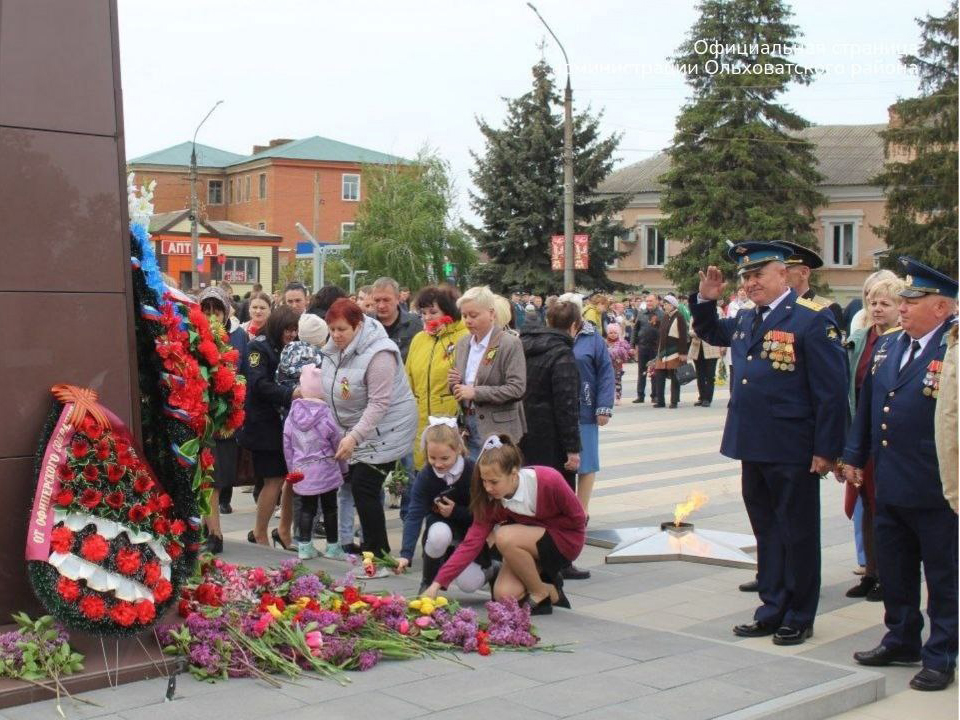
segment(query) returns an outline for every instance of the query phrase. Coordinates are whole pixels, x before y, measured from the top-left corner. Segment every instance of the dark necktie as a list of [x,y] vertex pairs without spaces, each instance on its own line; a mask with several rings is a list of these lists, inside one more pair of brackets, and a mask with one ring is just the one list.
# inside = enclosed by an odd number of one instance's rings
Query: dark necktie
[[758,306],[756,309],[756,314],[753,320],[751,327],[751,335],[755,335],[758,329],[761,324],[763,319],[763,315],[770,309],[769,306]]
[[920,344],[918,340],[913,340],[910,347],[910,352],[907,359],[906,363],[901,367],[900,372],[901,374],[909,367],[916,357],[920,350]]

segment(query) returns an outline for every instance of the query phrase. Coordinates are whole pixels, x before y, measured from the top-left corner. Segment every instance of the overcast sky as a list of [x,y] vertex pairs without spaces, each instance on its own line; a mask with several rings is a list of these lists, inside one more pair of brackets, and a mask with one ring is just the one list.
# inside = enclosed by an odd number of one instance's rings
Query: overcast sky
[[[200,131],[198,142],[243,154],[273,138],[317,135],[410,158],[427,142],[451,163],[464,218],[473,219],[466,196],[472,163],[468,150],[483,151],[475,115],[498,127],[505,113],[504,97],[516,97],[530,88],[530,69],[542,54],[564,82],[561,52],[523,0],[372,0],[362,3],[296,0],[166,0],[161,3],[119,0],[119,24],[127,158],[190,140],[198,123],[217,100],[225,100]],[[696,19],[695,2],[652,0],[538,0],[537,7],[563,43],[570,57],[575,109],[602,111],[604,133],[622,133],[618,167],[644,159],[670,145],[676,114],[688,95],[687,87],[668,61]],[[829,70],[808,87],[798,86],[783,97],[786,104],[815,124],[883,123],[890,103],[916,92],[918,83],[898,65],[899,52],[915,49],[920,35],[914,17],[945,12],[948,0],[796,0],[792,5],[807,50],[797,59]]]

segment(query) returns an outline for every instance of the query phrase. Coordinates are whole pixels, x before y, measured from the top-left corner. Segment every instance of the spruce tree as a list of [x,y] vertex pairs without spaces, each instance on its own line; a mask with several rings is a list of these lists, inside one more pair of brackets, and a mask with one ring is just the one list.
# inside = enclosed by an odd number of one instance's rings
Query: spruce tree
[[[520,287],[540,294],[562,290],[562,272],[551,270],[550,236],[563,234],[563,130],[562,105],[550,67],[542,61],[533,67],[533,86],[529,92],[516,99],[508,99],[506,120],[500,130],[479,119],[478,124],[486,142],[483,154],[471,153],[476,165],[470,174],[477,191],[470,191],[471,206],[481,219],[480,227],[468,227],[479,248],[489,259],[474,270],[474,282],[489,284],[497,292]],[[600,137],[599,116],[575,112],[573,119],[575,234],[590,234],[589,270],[575,272],[577,287],[594,289],[622,287],[606,277],[606,266],[621,254],[614,250],[614,239],[626,232],[613,216],[625,207],[629,198],[598,198],[594,190],[610,171],[620,136]]]
[[874,181],[885,188],[887,197],[885,225],[874,228],[891,249],[883,263],[894,270],[899,270],[898,256],[908,255],[957,278],[958,245],[958,7],[954,1],[946,15],[919,20],[922,42],[917,56],[904,56],[900,61],[919,75],[921,93],[916,97],[900,100],[893,107],[893,123],[883,134],[889,163]]
[[809,84],[812,76],[807,69],[797,66],[787,48],[794,46],[800,36],[797,28],[789,23],[791,12],[781,0],[704,0],[698,7],[700,15],[673,61],[685,75],[693,96],[678,116],[673,144],[667,151],[672,168],[660,178],[665,187],[659,205],[667,217],[659,225],[666,237],[683,243],[682,252],[667,261],[665,273],[683,292],[696,287],[699,270],[713,264],[732,276],[733,266],[726,258],[727,242],[788,240],[815,248],[813,209],[827,200],[815,188],[820,179],[811,144],[790,134],[809,125],[804,119],[778,102],[778,96],[791,83]]

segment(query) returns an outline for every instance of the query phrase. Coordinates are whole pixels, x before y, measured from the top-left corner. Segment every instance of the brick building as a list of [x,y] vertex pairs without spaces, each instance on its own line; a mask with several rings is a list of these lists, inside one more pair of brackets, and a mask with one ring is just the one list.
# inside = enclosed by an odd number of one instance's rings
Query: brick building
[[[294,226],[299,222],[322,243],[338,243],[353,228],[359,203],[362,197],[361,168],[367,164],[395,164],[407,162],[401,158],[313,135],[299,140],[275,139],[265,146],[254,146],[251,154],[246,156],[200,144],[196,145],[198,172],[197,192],[200,221],[226,221],[279,237],[278,262],[273,265],[272,275],[276,276],[276,268],[294,259],[296,245],[303,240]],[[159,214],[182,211],[190,207],[190,166],[191,142],[186,142],[129,160],[127,164],[128,172],[135,172],[137,185],[157,181],[154,197],[155,212]],[[257,278],[268,288],[272,283],[272,278]],[[206,271],[201,278],[204,283],[211,279]]]
[[[817,189],[829,199],[827,204],[814,210],[814,231],[819,241],[818,251],[824,259],[824,268],[819,271],[821,279],[829,283],[831,294],[841,302],[860,295],[864,278],[876,269],[877,256],[887,248],[885,242],[875,234],[873,227],[883,223],[885,200],[882,189],[870,182],[884,167],[884,143],[878,132],[887,129],[887,124],[811,126],[795,134],[812,142],[819,172],[825,177]],[[680,252],[682,243],[663,236],[657,223],[664,216],[659,207],[662,187],[657,179],[670,167],[669,156],[661,153],[610,174],[599,188],[601,194],[629,194],[632,198],[619,219],[629,232],[619,243],[618,248],[629,253],[613,264],[608,272],[611,279],[657,291],[672,289],[672,283],[663,275],[663,265],[668,258]]]

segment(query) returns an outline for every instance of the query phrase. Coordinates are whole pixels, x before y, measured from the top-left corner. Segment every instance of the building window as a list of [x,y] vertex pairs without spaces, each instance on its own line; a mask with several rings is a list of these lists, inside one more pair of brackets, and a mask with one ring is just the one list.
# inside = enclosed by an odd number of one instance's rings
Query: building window
[[340,236],[341,242],[348,240],[349,235],[353,233],[356,228],[356,224],[352,222],[341,223],[341,231]]
[[346,201],[359,201],[360,197],[360,175],[356,174],[342,174],[342,199]]
[[856,257],[856,222],[833,222],[828,225],[827,248],[830,265],[842,267],[851,267],[857,264]]
[[219,180],[210,180],[208,183],[208,204],[215,205],[219,205],[223,203],[223,181]]
[[222,277],[224,281],[235,283],[254,283],[259,282],[259,259],[246,257],[227,257],[223,266]]
[[258,230],[264,231],[266,230],[266,226],[265,222],[258,222],[257,227]]
[[246,202],[250,201],[251,183],[251,178],[249,175],[244,178],[244,201]]
[[259,173],[259,199],[266,199],[267,193],[267,177],[266,173]]
[[232,179],[227,182],[227,204],[233,203],[233,199],[234,183]]
[[666,238],[661,234],[656,226],[646,226],[644,231],[646,267],[663,267],[666,259]]

